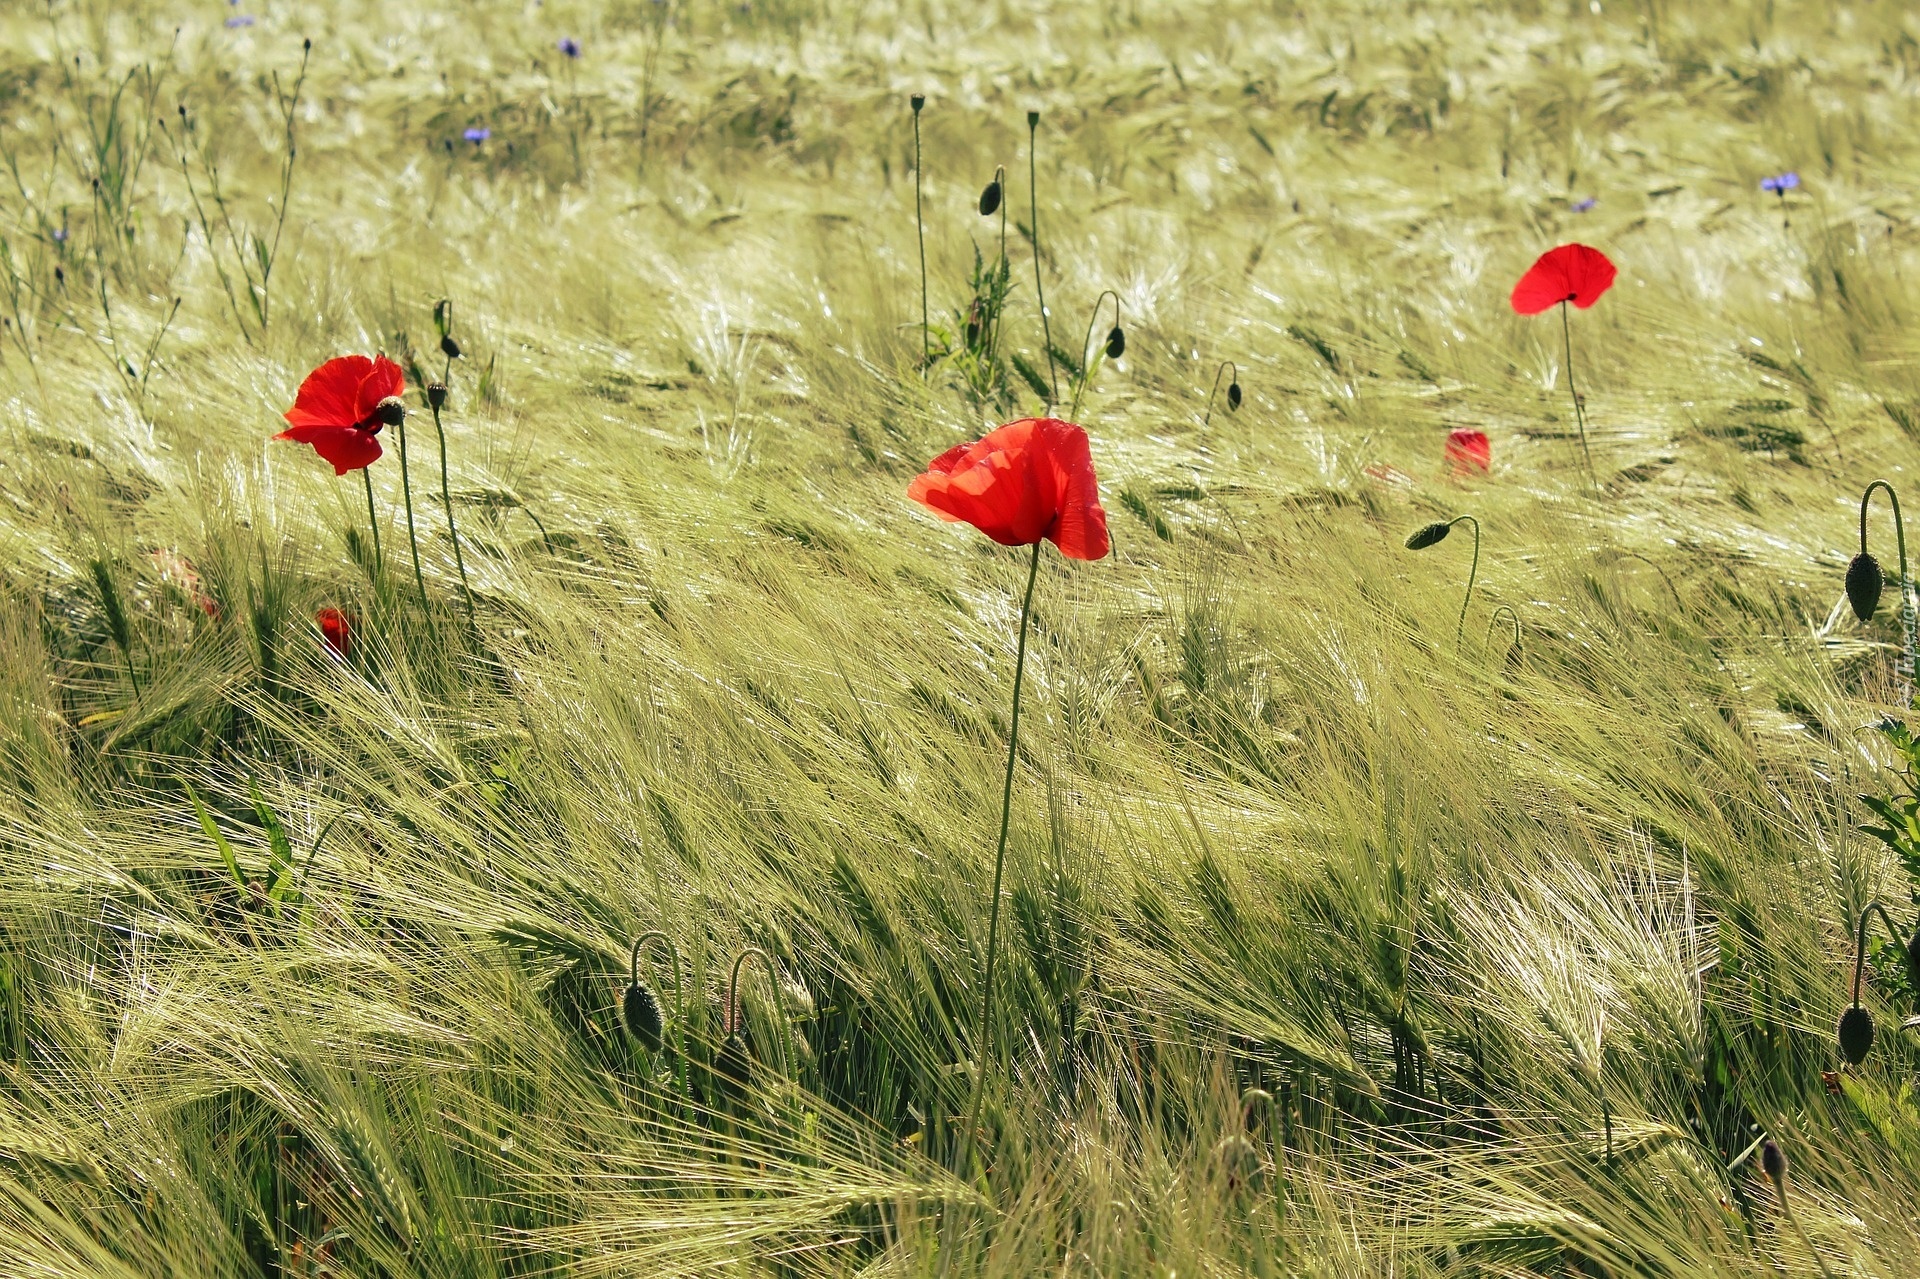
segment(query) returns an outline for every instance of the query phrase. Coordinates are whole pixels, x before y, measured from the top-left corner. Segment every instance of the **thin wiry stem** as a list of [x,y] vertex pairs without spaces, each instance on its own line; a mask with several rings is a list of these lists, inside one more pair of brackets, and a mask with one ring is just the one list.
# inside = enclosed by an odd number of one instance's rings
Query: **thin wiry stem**
[[1454,525],[1464,522],[1472,524],[1474,534],[1474,546],[1469,577],[1456,630],[1456,648],[1462,643],[1464,624],[1477,576],[1477,567],[1481,546],[1480,527],[1476,518],[1470,515],[1461,515],[1448,522]]
[[1043,336],[1048,360],[1050,396],[1049,409],[1058,402],[1057,378],[1050,332],[1050,322],[1044,296],[1041,268],[1041,251],[1038,227],[1037,202],[1037,170],[1035,150],[1039,112],[1028,112],[1029,131],[1030,213],[1037,300],[1043,325]]
[[474,607],[472,593],[464,566],[464,560],[451,502],[446,443],[439,406],[433,406],[432,411],[438,442],[442,487],[443,505],[449,526],[449,534],[455,552],[456,564],[460,577],[464,602],[470,626],[474,624]]
[[382,554],[378,519],[376,513],[370,474],[370,467],[361,467],[363,477],[374,550],[374,566],[377,572],[382,560]]
[[423,610],[430,610],[420,562],[412,503],[404,421],[396,429],[399,455],[402,472],[403,489],[410,550],[419,595]]
[[[1904,525],[1897,494],[1891,484],[1883,479],[1877,479],[1868,485],[1862,496],[1860,507],[1860,545],[1862,554],[1866,553],[1867,544],[1866,537],[1868,509],[1871,497],[1876,489],[1884,490],[1888,496],[1894,516],[1899,564],[1899,587],[1903,638],[1908,679],[1912,680],[1915,673],[1915,629],[1909,584],[1907,556],[1904,541]],[[1910,686],[1908,701],[1912,702],[1912,691]]]
[[922,198],[922,150],[920,120],[923,100],[916,96],[912,104],[915,147],[915,204],[921,280],[923,357],[921,369],[924,376],[930,364],[930,322]]
[[1858,1007],[1860,1003],[1865,949],[1865,941],[1869,918],[1874,912],[1878,913],[1895,948],[1900,950],[1904,945],[1893,922],[1880,902],[1876,900],[1869,902],[1860,913],[1857,926],[1856,953],[1852,992],[1852,1005]]
[[1219,387],[1220,377],[1230,368],[1234,369],[1233,383],[1237,383],[1237,365],[1232,361],[1228,360],[1222,362],[1216,372],[1216,376],[1210,392],[1203,421],[1203,427],[1210,425],[1211,412]]
[[1569,388],[1576,413],[1576,418],[1584,461],[1591,482],[1596,480],[1588,444],[1582,400],[1575,385],[1567,301],[1563,300],[1560,305],[1563,322],[1563,331]]
[[1069,420],[1078,421],[1080,407],[1084,391],[1091,378],[1096,357],[1089,354],[1099,314],[1101,303],[1109,297],[1113,298],[1116,330],[1121,326],[1120,301],[1116,292],[1109,289],[1101,293],[1090,313],[1089,322],[1082,346],[1082,372],[1075,385],[1074,396],[1069,414]]

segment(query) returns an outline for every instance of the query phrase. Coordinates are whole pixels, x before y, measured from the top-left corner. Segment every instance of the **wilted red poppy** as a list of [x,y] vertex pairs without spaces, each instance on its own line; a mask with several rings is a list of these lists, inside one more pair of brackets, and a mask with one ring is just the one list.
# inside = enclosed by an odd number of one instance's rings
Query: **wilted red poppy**
[[310,373],[299,389],[294,406],[283,415],[292,425],[274,438],[310,444],[322,458],[334,466],[337,476],[366,467],[383,454],[376,436],[383,426],[400,424],[404,415],[404,377],[399,366],[385,357],[353,355],[331,359]]
[[1065,557],[1094,561],[1107,555],[1110,545],[1105,513],[1100,504],[1087,434],[1079,425],[1056,419],[1023,419],[997,428],[973,444],[959,445],[929,463],[927,471],[911,482],[907,495],[947,520],[968,522],[1002,545],[1032,545],[1044,539],[1053,541]]
[[1591,306],[1614,282],[1617,272],[1613,263],[1602,252],[1578,243],[1555,247],[1542,255],[1523,276],[1513,289],[1510,300],[1514,311],[1524,315],[1537,314],[1566,301],[1583,310]]
[[1491,452],[1489,437],[1483,432],[1461,428],[1450,431],[1445,448],[1445,458],[1458,471],[1478,470],[1484,472],[1490,470]]
[[342,658],[349,656],[352,641],[353,621],[350,615],[335,607],[324,607],[317,611],[315,618],[327,647]]

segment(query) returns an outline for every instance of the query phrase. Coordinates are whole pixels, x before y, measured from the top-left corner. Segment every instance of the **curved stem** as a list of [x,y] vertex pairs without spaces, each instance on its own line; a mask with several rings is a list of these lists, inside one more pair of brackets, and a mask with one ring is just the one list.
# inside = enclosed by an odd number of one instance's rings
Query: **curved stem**
[[1105,290],[1097,298],[1089,318],[1089,322],[1082,346],[1082,372],[1076,383],[1073,400],[1068,419],[1077,423],[1082,396],[1086,385],[1090,382],[1096,357],[1090,355],[1091,342],[1097,321],[1101,303],[1108,297],[1113,297],[1116,329],[1121,326],[1120,300],[1114,290]]
[[1477,576],[1477,566],[1480,555],[1480,525],[1473,515],[1460,515],[1449,521],[1450,526],[1465,522],[1472,524],[1474,532],[1474,547],[1469,578],[1456,631],[1456,647],[1462,643],[1464,624]]
[[784,1076],[791,1078],[792,1073],[789,1067],[786,1016],[778,976],[771,959],[763,949],[750,945],[741,951],[732,967],[728,991],[730,1017],[729,1034],[736,1033],[744,1022],[744,1009],[739,1001],[738,988],[740,971],[747,959],[758,956],[766,970],[773,990],[775,1003],[780,1020],[779,1052],[781,1069]]
[[464,566],[464,559],[458,535],[451,501],[446,442],[439,408],[435,407],[432,411],[438,443],[442,485],[443,505],[449,525],[449,534],[455,551],[456,563],[461,581],[463,597],[470,626],[474,625],[474,608],[472,594]]
[[523,501],[520,508],[535,525],[543,539],[543,544],[550,557],[556,554],[553,542],[543,523]]
[[1000,297],[995,309],[992,332],[988,348],[989,360],[997,357],[1004,320],[1004,313],[1007,289],[1007,277],[1011,274],[1006,246],[1007,223],[1009,202],[1006,197],[1004,165],[996,165],[994,182],[1000,184],[1001,194],[1000,206],[999,261],[996,276]]
[[419,557],[411,495],[405,428],[404,422],[396,428],[398,439],[398,450],[401,466],[410,551],[418,590],[423,610],[430,610]]
[[912,105],[915,147],[915,195],[916,221],[921,275],[923,356],[921,370],[924,376],[930,364],[930,326],[922,196],[922,151],[920,119],[924,100],[916,97]]
[[377,571],[382,559],[379,525],[376,514],[370,476],[370,467],[361,467],[365,488],[370,525],[372,531],[374,555],[374,566]]
[[677,1012],[683,998],[681,957],[669,934],[661,930],[653,930],[643,934],[632,944],[630,960],[630,984],[638,985],[638,968],[641,951],[651,941],[660,940],[666,944],[666,951],[672,962]]
[[1513,645],[1518,646],[1522,643],[1520,622],[1516,612],[1511,606],[1503,604],[1496,607],[1491,616],[1488,627],[1488,633],[1489,643],[1492,630],[1499,620],[1502,614],[1506,615],[1511,623]]
[[1895,522],[1899,565],[1899,585],[1902,625],[1909,679],[1914,675],[1915,628],[1909,586],[1907,559],[1904,540],[1904,525],[1897,494],[1891,484],[1883,479],[1876,479],[1868,485],[1862,496],[1860,514],[1860,542],[1862,554],[1866,552],[1866,521],[1871,496],[1876,489],[1883,489],[1888,496]]
[[1039,113],[1031,110],[1028,114],[1029,130],[1030,194],[1031,226],[1037,299],[1043,326],[1043,335],[1048,361],[1050,394],[1049,409],[1058,401],[1057,378],[1050,332],[1050,322],[1045,302],[1041,270],[1041,251],[1038,230],[1037,205],[1037,166],[1035,151]]
[[1217,394],[1221,375],[1229,368],[1234,369],[1234,381],[1237,382],[1237,366],[1231,360],[1222,362],[1217,371],[1209,396],[1203,421],[1203,427],[1210,424],[1211,411]]
[[1002,812],[996,854],[988,942],[980,1017],[975,1041],[977,1058],[971,1097],[955,1170],[957,1175],[964,1176],[972,1153],[974,1132],[979,1117],[989,1056],[990,1031],[1005,855],[1010,819],[1011,792],[1017,760],[1018,734],[1024,666],[1032,600],[1043,541],[1033,543],[1033,551],[1021,614],[1021,623],[1017,646],[1008,757],[1003,788]]
[[1854,972],[1852,1002],[1854,1008],[1859,1006],[1863,972],[1865,939],[1870,915],[1877,911],[1895,948],[1902,949],[1904,945],[1899,937],[1897,928],[1880,902],[1875,900],[1869,902],[1861,911],[1857,925],[1856,948],[1856,959]]
[[1567,301],[1562,300],[1561,307],[1569,388],[1575,409],[1584,461],[1591,482],[1595,480],[1587,438],[1583,404],[1575,386]]
[[1616,554],[1616,560],[1629,558],[1636,559],[1654,568],[1668,587],[1679,611],[1684,614],[1687,609],[1672,579],[1663,567],[1646,555],[1632,551],[1621,551]]

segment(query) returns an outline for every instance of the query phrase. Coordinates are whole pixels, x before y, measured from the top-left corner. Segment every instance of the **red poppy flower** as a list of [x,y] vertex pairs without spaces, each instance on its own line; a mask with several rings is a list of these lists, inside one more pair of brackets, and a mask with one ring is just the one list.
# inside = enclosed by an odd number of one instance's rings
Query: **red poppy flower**
[[1065,557],[1094,561],[1107,555],[1110,545],[1105,513],[1100,505],[1088,437],[1079,425],[1056,419],[1023,419],[1000,427],[974,443],[957,446],[929,463],[927,471],[911,482],[907,495],[947,520],[968,522],[1002,545],[1031,545],[1043,539],[1053,541]]
[[292,426],[274,438],[310,444],[322,458],[333,465],[338,476],[369,465],[383,454],[376,435],[384,425],[397,425],[403,416],[404,377],[399,366],[383,356],[352,355],[331,359],[310,373],[298,390],[295,405],[283,415]]
[[1450,431],[1445,448],[1445,457],[1455,470],[1463,472],[1474,469],[1484,472],[1490,470],[1491,452],[1489,437],[1483,432],[1461,428]]
[[317,611],[315,619],[328,648],[342,658],[346,658],[350,652],[354,622],[351,616],[338,608],[324,607]]
[[1559,246],[1543,254],[1513,288],[1510,301],[1514,311],[1524,315],[1537,314],[1564,302],[1570,302],[1578,308],[1587,309],[1613,284],[1617,271],[1613,263],[1599,250],[1578,243]]

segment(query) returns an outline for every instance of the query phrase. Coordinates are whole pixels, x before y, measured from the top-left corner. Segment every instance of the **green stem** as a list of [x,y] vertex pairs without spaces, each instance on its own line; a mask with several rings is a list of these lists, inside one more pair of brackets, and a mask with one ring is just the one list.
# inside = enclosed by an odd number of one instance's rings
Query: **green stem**
[[440,409],[435,407],[432,411],[437,436],[442,484],[443,505],[449,526],[449,534],[453,544],[469,626],[474,625],[474,608],[472,594],[464,566],[464,560],[455,522],[451,499],[446,444]]
[[1030,137],[1029,142],[1031,226],[1037,299],[1043,324],[1043,338],[1048,358],[1050,395],[1049,409],[1058,401],[1057,378],[1050,332],[1050,322],[1045,301],[1041,270],[1041,252],[1038,228],[1037,203],[1037,170],[1035,150],[1039,113],[1031,110],[1028,115]]
[[930,324],[922,199],[922,152],[920,118],[922,105],[917,99],[913,106],[915,153],[915,193],[916,221],[921,275],[923,358],[921,369],[924,376],[930,365]]
[[737,1032],[744,1021],[744,1008],[739,1002],[738,985],[741,968],[749,958],[758,957],[767,972],[773,991],[776,1009],[780,1020],[779,1035],[779,1054],[782,1073],[785,1078],[793,1079],[788,1056],[787,1036],[790,1032],[777,973],[769,956],[760,947],[750,946],[742,950],[732,967],[728,991],[728,1001],[731,1012],[732,1023],[728,1028],[728,1034]]
[[1898,931],[1881,903],[1876,900],[1870,902],[1862,910],[1857,923],[1856,957],[1853,982],[1852,1005],[1859,1007],[1863,972],[1865,940],[1870,915],[1877,911],[1896,950],[1905,948],[1899,936]]
[[1448,522],[1452,526],[1464,522],[1472,524],[1474,531],[1474,547],[1469,578],[1456,630],[1456,648],[1462,643],[1464,624],[1477,576],[1477,566],[1480,555],[1480,527],[1476,518],[1470,515],[1461,515]]
[[374,552],[374,565],[377,573],[382,557],[379,526],[376,513],[370,475],[370,467],[361,467],[365,488],[370,525],[372,532]]
[[405,427],[403,422],[397,429],[398,451],[401,465],[409,544],[416,581],[423,610],[430,610],[420,563],[411,494]]
[[1595,480],[1588,443],[1584,417],[1584,409],[1575,385],[1568,313],[1568,303],[1563,300],[1561,306],[1569,388],[1575,409],[1584,462],[1591,482]]
[[957,1175],[966,1176],[983,1098],[985,1077],[989,1063],[990,1032],[1005,855],[1010,822],[1011,793],[1017,759],[1018,734],[1025,656],[1033,595],[1043,542],[1035,541],[1023,603],[1017,649],[1008,756],[1003,787],[1002,813],[997,845],[981,1009],[975,1042],[977,1059],[966,1124],[962,1131],[960,1153],[955,1166]]
[[1510,620],[1514,645],[1519,645],[1522,641],[1520,622],[1516,612],[1512,607],[1503,604],[1496,608],[1490,618],[1488,629],[1488,638],[1489,646],[1492,629],[1497,625],[1502,614],[1506,615]]
[[1862,554],[1866,552],[1866,532],[1868,508],[1872,494],[1877,489],[1883,489],[1887,494],[1894,514],[1899,563],[1899,585],[1902,625],[1909,680],[1913,678],[1915,671],[1914,649],[1915,631],[1908,580],[1908,567],[1904,539],[1904,525],[1897,494],[1891,484],[1883,479],[1877,479],[1868,485],[1861,500],[1860,515],[1860,544]]
[[1237,383],[1237,365],[1230,360],[1222,362],[1216,372],[1216,377],[1211,388],[1203,422],[1203,428],[1210,425],[1211,412],[1218,390],[1220,378],[1230,366],[1234,371],[1234,378]]
[[1083,393],[1092,376],[1095,357],[1089,354],[1101,303],[1109,296],[1113,297],[1115,308],[1115,328],[1120,326],[1120,302],[1114,290],[1105,290],[1097,299],[1089,318],[1089,322],[1082,346],[1082,373],[1075,385],[1074,396],[1068,420],[1077,422]]

